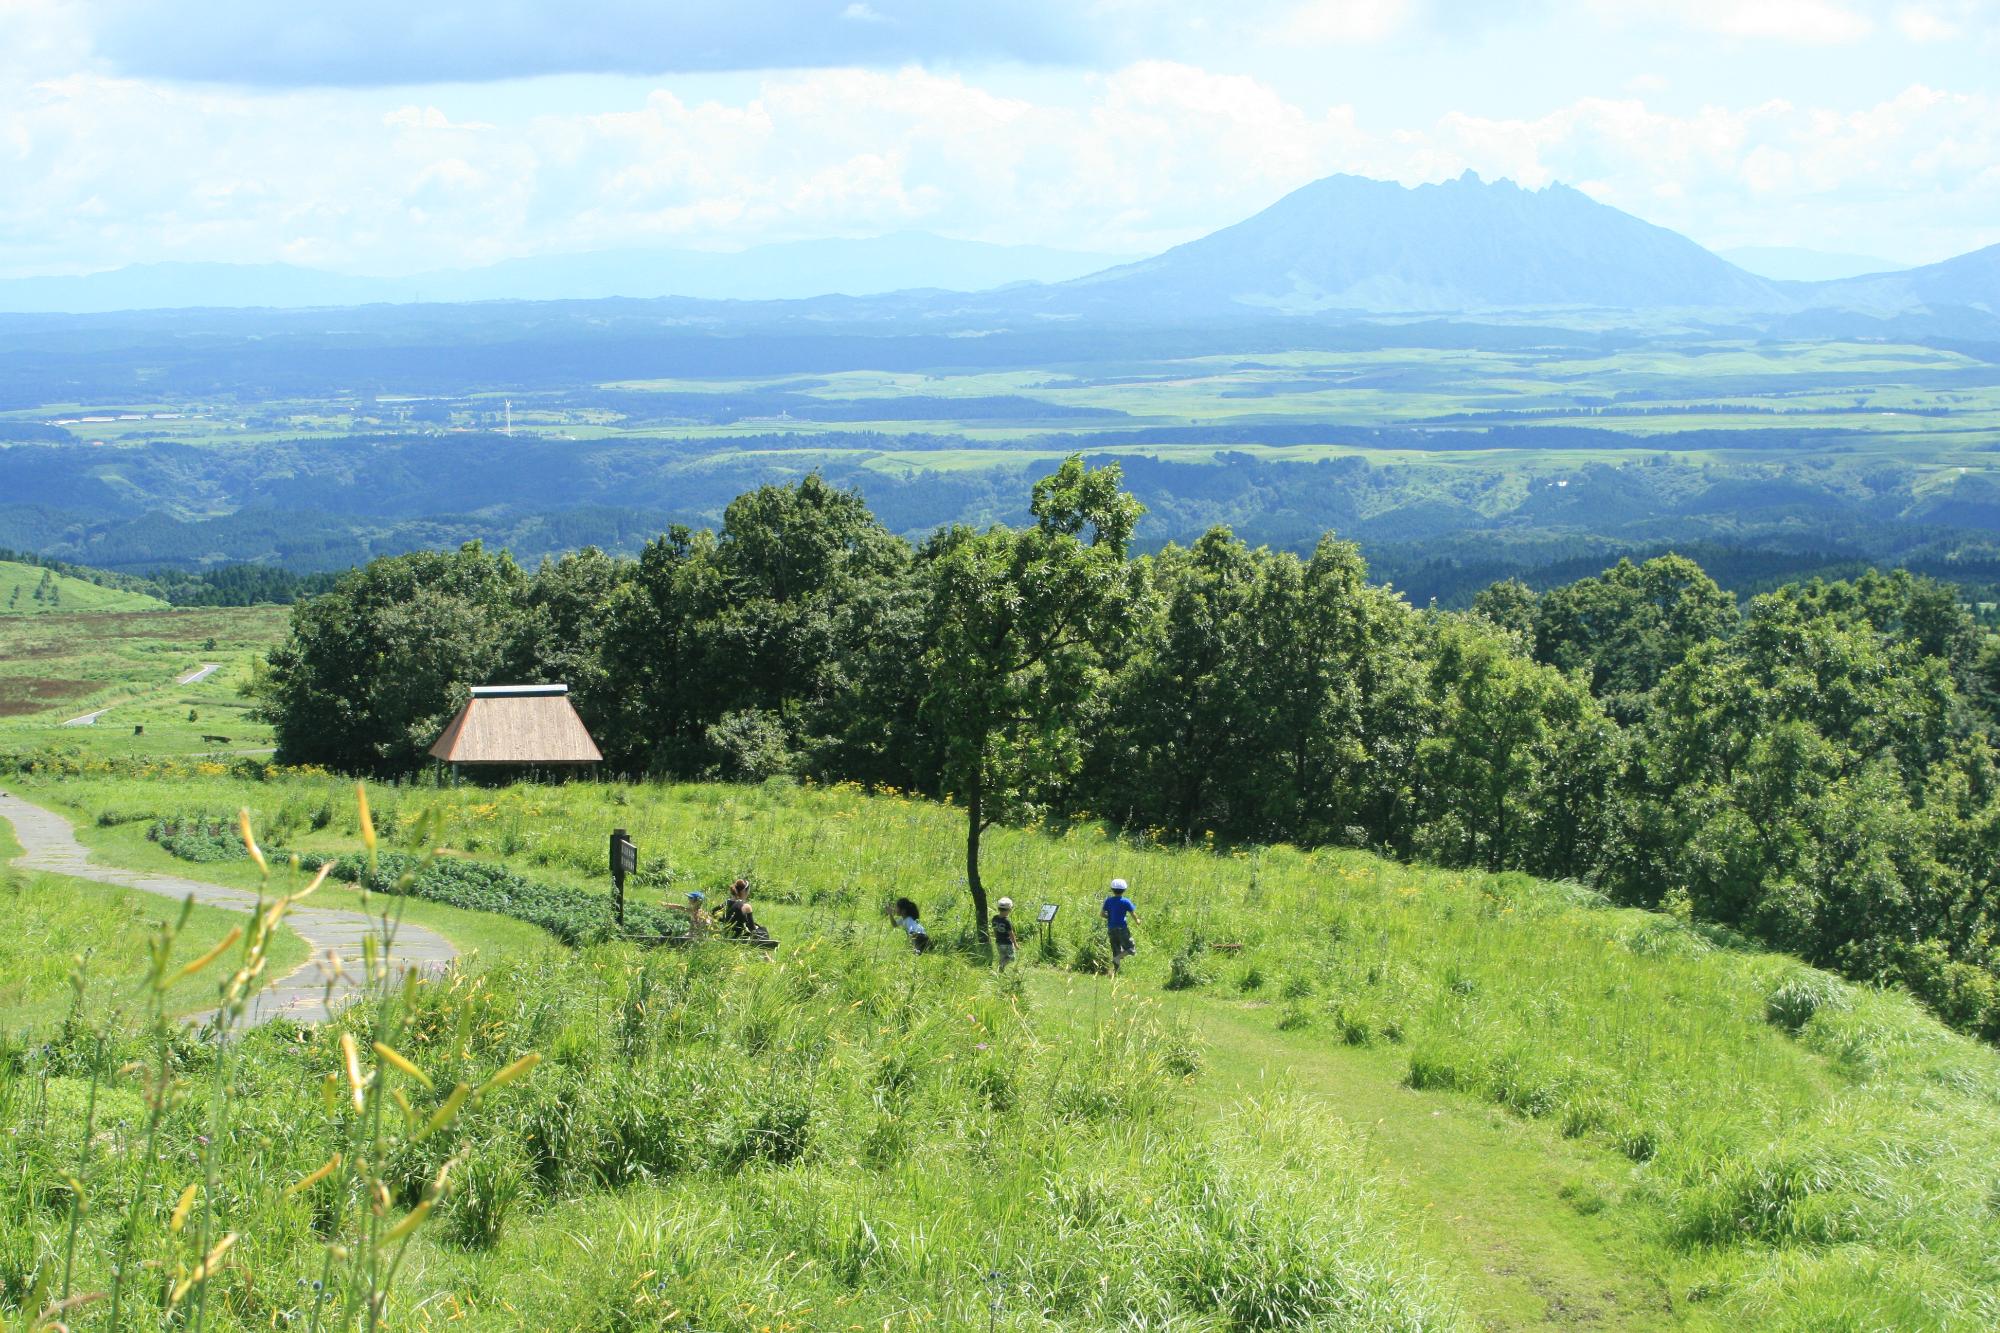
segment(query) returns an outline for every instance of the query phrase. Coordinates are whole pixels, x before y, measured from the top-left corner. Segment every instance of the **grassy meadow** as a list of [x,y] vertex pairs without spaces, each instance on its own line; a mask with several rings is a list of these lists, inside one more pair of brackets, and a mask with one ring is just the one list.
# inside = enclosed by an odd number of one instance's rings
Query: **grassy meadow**
[[[282,607],[156,609],[136,611],[87,611],[64,604],[63,613],[7,620],[0,629],[0,754],[52,748],[74,754],[147,756],[207,753],[232,754],[269,749],[269,731],[248,719],[248,704],[240,693],[255,660],[282,634],[288,610]],[[219,668],[195,684],[178,683],[211,663]],[[62,724],[101,711],[102,715],[88,727]]]
[[79,612],[109,612],[165,609],[165,603],[149,595],[100,585],[29,564],[0,560],[0,617],[32,616]]
[[[604,835],[624,826],[642,850],[632,898],[655,903],[744,876],[783,947],[771,963],[728,947],[566,949],[521,922],[407,899],[407,912],[479,951],[460,977],[353,1012],[338,1026],[407,1051],[440,1091],[537,1050],[543,1065],[442,1139],[380,1149],[394,1216],[422,1202],[424,1180],[450,1159],[459,1180],[398,1262],[396,1322],[609,1328],[1128,1328],[1152,1329],[1549,1327],[1986,1328],[2000,1320],[1999,1054],[1943,1030],[1903,997],[1859,989],[1671,917],[1610,909],[1578,886],[1405,867],[1353,852],[1154,846],[1091,823],[993,834],[987,878],[1030,922],[1042,902],[1059,908],[1046,937],[1024,932],[1021,965],[999,975],[968,941],[958,811],[895,794],[773,785],[371,788],[382,850],[496,862],[538,882],[603,894]],[[256,1032],[239,1043],[243,1160],[220,1165],[246,1268],[218,1272],[208,1315],[224,1327],[296,1320],[326,1215],[269,1183],[304,1178],[353,1130],[340,1077],[335,1032]],[[256,881],[248,859],[181,863],[146,836],[154,820],[248,809],[271,849],[354,856],[362,831],[349,783],[313,772],[239,778],[180,763],[59,763],[17,779],[22,793],[73,814],[100,859],[237,883]],[[65,1221],[56,1192],[14,1205],[5,1300],[54,1262]],[[1132,882],[1141,954],[1107,977],[1095,903],[1113,874]],[[56,1183],[82,1146],[62,1132],[9,1142],[8,1177]],[[79,1076],[18,1057],[0,1102],[81,1097]],[[943,949],[915,958],[882,914],[900,893],[916,898]],[[125,1186],[129,1162],[98,1154],[91,1168]],[[439,1095],[403,1081],[419,1125]],[[582,1265],[594,1276],[579,1286],[537,1276]],[[176,1233],[158,1227],[154,1256],[169,1264]],[[158,1181],[152,1223],[180,1187]]]

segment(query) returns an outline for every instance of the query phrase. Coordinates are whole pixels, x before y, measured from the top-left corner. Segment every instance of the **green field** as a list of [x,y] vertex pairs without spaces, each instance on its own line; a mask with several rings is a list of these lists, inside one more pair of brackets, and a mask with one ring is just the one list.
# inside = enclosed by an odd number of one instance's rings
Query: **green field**
[[[150,893],[53,875],[20,876],[0,873],[0,906],[11,926],[0,938],[0,1035],[46,1037],[58,1031],[80,996],[83,1004],[77,1015],[90,1022],[103,1022],[114,1012],[139,1013],[147,957],[143,944],[164,921],[179,917],[174,902]],[[179,931],[171,957],[176,969],[205,953],[242,921],[238,914],[208,907],[195,907]],[[178,1015],[214,1007],[216,996],[213,977],[192,975],[176,983],[164,996],[168,1013]],[[271,947],[271,975],[281,976],[306,962],[307,946],[295,933],[284,931]],[[0,819],[0,867],[20,853],[9,826]]]
[[[991,1300],[999,1328],[1986,1328],[2000,1317],[2000,1227],[1989,1198],[2000,1147],[2000,1055],[1941,1029],[1904,998],[1862,990],[1666,916],[1608,909],[1583,890],[1506,875],[1423,871],[1352,852],[1154,847],[1089,824],[993,834],[989,881],[1025,906],[1059,905],[1047,947],[1031,938],[1012,977],[953,947],[918,960],[880,914],[887,898],[910,892],[948,947],[965,934],[955,810],[841,787],[584,786],[372,790],[385,851],[429,843],[599,893],[605,830],[625,826],[643,849],[637,895],[650,902],[745,875],[783,946],[774,967],[722,947],[651,952],[616,944],[573,955],[542,940],[486,936],[475,982],[434,987],[385,1017],[421,1064],[477,1072],[537,1048],[544,1066],[434,1150],[397,1149],[414,1182],[462,1146],[468,1191],[416,1234],[392,1308],[483,1326],[774,1328],[982,1327]],[[293,1128],[227,1165],[226,1225],[256,1237],[252,1273],[224,1270],[208,1316],[235,1327],[299,1306],[292,1275],[318,1271],[310,1214],[275,1193],[325,1160],[345,1122],[304,1091],[339,1065],[330,1043],[268,1033],[242,1044],[245,1123]],[[277,849],[353,854],[359,829],[348,784],[306,774],[254,780],[171,772],[29,777],[20,790],[82,816],[98,857],[137,866],[167,863],[140,830],[150,816],[247,807]],[[1118,979],[1099,976],[1094,900],[1113,873],[1132,880],[1142,952]],[[61,1133],[0,1147],[9,1171],[52,1180],[79,1145]],[[63,1210],[45,1206],[15,1219],[14,1271],[59,1249]],[[489,1242],[475,1192],[499,1181],[514,1207]],[[588,1290],[533,1279],[581,1253],[598,1266]],[[247,862],[178,868],[241,883]],[[130,1163],[98,1157],[100,1179],[129,1180]],[[162,1227],[152,1253],[186,1253]]]
[[[1839,431],[1886,436],[1907,448],[1978,452],[2000,440],[2000,386],[1990,364],[1931,346],[1844,342],[1717,341],[1649,344],[1598,354],[1569,349],[1280,351],[1020,369],[921,372],[836,371],[808,377],[628,379],[559,395],[514,391],[441,397],[448,414],[441,423],[413,423],[406,414],[413,399],[274,400],[251,405],[193,400],[164,416],[130,405],[85,408],[59,403],[0,414],[0,419],[50,422],[108,445],[145,440],[244,450],[283,440],[402,430],[435,433],[499,428],[502,397],[512,400],[514,433],[588,441],[628,434],[713,440],[787,433],[954,434],[1004,447],[1031,432],[1054,430],[1080,438],[1150,426],[1247,427],[1326,422],[1328,446],[1339,446],[1343,427],[1518,424],[1584,426],[1630,434],[1641,449],[1649,436],[1684,430]],[[937,403],[936,414],[868,417],[844,409],[855,403]],[[955,413],[953,402],[1017,400],[1019,411],[998,419]],[[760,395],[779,395],[785,406],[758,413]],[[604,406],[576,402],[595,391],[612,395]],[[1106,410],[1113,416],[1065,416],[1072,409]]]
[[[200,608],[88,612],[66,612],[10,621],[0,633],[0,754],[49,746],[96,755],[229,755],[269,750],[269,730],[251,720],[240,688],[250,677],[252,661],[281,636],[286,608]],[[210,664],[219,669],[193,685],[177,683]],[[91,725],[64,726],[67,721],[101,713]]]
[[1246,335],[1245,352],[1172,355],[1158,343],[1050,344],[1044,364],[1022,349],[928,368],[695,376],[670,366],[605,382],[406,385],[394,395],[327,389],[324,397],[224,398],[162,380],[156,403],[47,404],[0,413],[0,423],[63,435],[0,457],[0,484],[22,500],[0,516],[0,544],[132,574],[263,561],[298,572],[345,568],[381,554],[483,541],[530,562],[590,544],[629,553],[676,522],[715,528],[737,494],[812,471],[863,493],[896,533],[917,541],[943,525],[1019,521],[1028,483],[1071,452],[1121,460],[1148,510],[1139,543],[1191,542],[1219,523],[1254,543],[1303,552],[1328,530],[1358,541],[1418,600],[1461,606],[1484,582],[1596,551],[1622,554],[1702,544],[1889,564],[1991,559],[1990,534],[2000,530],[2000,367],[1967,351],[1922,344],[1514,331],[1485,349],[1428,347],[1435,330],[1416,329],[1407,346],[1300,350]]
[[23,616],[86,612],[119,612],[164,609],[166,603],[144,594],[103,586],[27,564],[0,560],[0,616]]

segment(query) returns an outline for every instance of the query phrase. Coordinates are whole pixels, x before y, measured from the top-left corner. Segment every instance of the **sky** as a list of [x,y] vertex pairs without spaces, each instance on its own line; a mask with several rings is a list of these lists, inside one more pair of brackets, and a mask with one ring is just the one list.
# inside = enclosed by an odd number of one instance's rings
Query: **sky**
[[2000,242],[2000,0],[804,0],[180,0],[0,0],[0,276],[76,273],[158,261],[279,262],[390,276],[533,255],[652,246],[729,249],[770,242],[915,231],[1122,255],[1148,254],[1239,220],[1310,180],[1342,171],[1415,184],[1474,172],[1536,188],[1558,180],[1713,247],[1794,246],[1924,263]]

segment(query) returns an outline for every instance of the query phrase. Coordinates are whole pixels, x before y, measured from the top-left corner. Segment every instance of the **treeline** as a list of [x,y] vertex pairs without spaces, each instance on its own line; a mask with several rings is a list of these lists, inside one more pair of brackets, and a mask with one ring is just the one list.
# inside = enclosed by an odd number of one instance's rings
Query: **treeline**
[[473,683],[563,680],[615,771],[631,774],[841,778],[951,798],[967,812],[968,883],[977,901],[979,835],[990,823],[1097,815],[1160,837],[1369,846],[1400,857],[1589,881],[1616,899],[1722,923],[1857,977],[1906,984],[1956,1025],[2000,1037],[2000,779],[1991,738],[2000,709],[2000,648],[1974,624],[1953,587],[1901,572],[1785,586],[1740,608],[1692,560],[1667,555],[1539,593],[1516,581],[1493,585],[1468,613],[1421,611],[1370,580],[1356,546],[1327,536],[1307,556],[1248,546],[1224,529],[1137,559],[1128,550],[1139,507],[1111,468],[1071,461],[1035,486],[1027,525],[944,529],[914,546],[885,530],[858,495],[812,477],[739,496],[716,531],[674,528],[629,560],[586,549],[529,571],[478,546],[377,560],[299,607],[261,687],[282,759],[385,775],[410,773]]
[[29,565],[102,587],[153,596],[177,606],[220,607],[286,604],[331,590],[338,576],[336,572],[299,573],[266,564],[236,564],[198,571],[163,569],[144,574],[133,574],[80,565],[32,553],[0,548],[0,560]]
[[336,571],[300,573],[267,564],[237,564],[195,572],[167,569],[154,571],[143,580],[157,590],[157,594],[175,606],[225,607],[285,604],[329,591],[338,579]]

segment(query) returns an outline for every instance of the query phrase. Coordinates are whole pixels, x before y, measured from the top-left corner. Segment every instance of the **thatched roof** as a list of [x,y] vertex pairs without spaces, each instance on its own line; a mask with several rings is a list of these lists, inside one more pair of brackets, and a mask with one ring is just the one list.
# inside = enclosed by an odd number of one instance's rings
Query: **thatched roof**
[[453,764],[559,765],[600,763],[603,757],[567,697],[566,684],[474,687],[471,698],[428,751],[434,757]]

